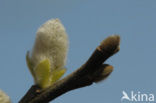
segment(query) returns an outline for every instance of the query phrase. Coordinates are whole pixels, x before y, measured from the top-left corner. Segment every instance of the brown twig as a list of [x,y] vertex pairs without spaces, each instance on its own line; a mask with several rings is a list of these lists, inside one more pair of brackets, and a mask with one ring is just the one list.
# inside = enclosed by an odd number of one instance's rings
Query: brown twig
[[[56,82],[51,86],[48,88],[42,90],[38,93],[35,92],[37,92],[37,88],[35,91],[30,89],[27,93],[19,103],[47,103],[52,100],[61,95],[71,90],[83,87],[88,86],[95,82],[98,82],[104,79],[109,76],[113,69],[113,67],[107,64],[103,64],[108,58],[114,54],[119,51],[119,47],[120,37],[116,35],[112,36],[111,36],[101,42],[100,46],[98,46],[91,56],[87,62],[78,69],[63,79]],[[30,96],[31,95],[33,96]]]

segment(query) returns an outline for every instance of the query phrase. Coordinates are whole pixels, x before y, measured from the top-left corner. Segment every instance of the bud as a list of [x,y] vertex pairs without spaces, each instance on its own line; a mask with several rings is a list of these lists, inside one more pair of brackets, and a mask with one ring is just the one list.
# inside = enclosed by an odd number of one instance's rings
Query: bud
[[101,42],[100,49],[103,51],[105,51],[109,53],[113,54],[119,51],[120,49],[119,45],[120,43],[120,36],[118,35],[114,35],[110,36]]
[[97,83],[102,81],[106,79],[107,77],[108,79],[108,76],[112,73],[113,69],[113,66],[107,64],[103,64],[99,67],[101,68],[96,72],[94,73],[95,79],[94,77],[94,82]]
[[49,20],[38,29],[34,46],[33,47],[32,52],[27,54],[27,63],[31,73],[32,73],[33,76],[36,84],[38,84],[40,87],[45,88],[49,86],[59,79],[65,72],[66,71],[64,68],[66,61],[67,54],[68,48],[68,38],[64,27],[61,23],[59,19],[52,19],[50,20]]

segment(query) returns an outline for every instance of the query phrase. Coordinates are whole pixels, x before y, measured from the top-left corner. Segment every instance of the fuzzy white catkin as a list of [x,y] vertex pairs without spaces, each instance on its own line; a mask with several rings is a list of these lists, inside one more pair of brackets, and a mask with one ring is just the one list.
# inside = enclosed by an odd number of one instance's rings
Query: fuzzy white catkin
[[11,103],[9,96],[6,94],[1,90],[0,91],[0,103]]
[[68,47],[68,38],[64,27],[61,23],[59,19],[52,19],[50,20],[49,20],[39,28],[37,32],[36,39],[34,46],[32,50],[31,60],[33,68],[43,60],[45,59],[49,59],[50,60],[50,64],[51,70],[56,69],[60,69],[64,67],[66,62],[66,58]]

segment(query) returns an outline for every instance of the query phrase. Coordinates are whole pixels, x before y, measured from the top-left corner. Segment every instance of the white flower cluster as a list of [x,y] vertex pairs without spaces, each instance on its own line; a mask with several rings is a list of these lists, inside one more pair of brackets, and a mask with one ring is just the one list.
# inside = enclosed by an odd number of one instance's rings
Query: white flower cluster
[[6,94],[1,90],[0,91],[0,103],[11,103],[9,96]]
[[37,83],[40,87],[45,88],[49,86],[59,79],[65,72],[66,70],[64,66],[65,66],[68,48],[68,37],[65,30],[64,26],[61,23],[59,19],[51,19],[46,22],[38,29],[34,46],[33,47],[32,52],[29,54],[27,54],[27,62],[29,69],[31,72],[34,78],[36,85]]
[[51,68],[52,70],[58,68],[63,68],[65,64],[66,60],[66,58],[68,47],[68,38],[66,34],[64,26],[61,23],[59,19],[52,19],[50,20],[49,20],[39,28],[37,32],[35,44],[32,51],[32,57],[30,58],[33,63],[32,63],[34,67],[41,61],[48,58],[50,61]]

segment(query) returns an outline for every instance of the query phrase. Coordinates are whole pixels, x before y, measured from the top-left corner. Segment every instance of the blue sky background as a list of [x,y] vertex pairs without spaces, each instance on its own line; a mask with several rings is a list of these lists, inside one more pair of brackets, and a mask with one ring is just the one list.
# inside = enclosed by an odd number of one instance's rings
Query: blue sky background
[[99,44],[102,40],[110,35],[115,34],[119,34],[121,37],[121,49],[119,53],[110,58],[107,62],[115,67],[114,71],[110,77],[104,82],[80,89],[75,90],[67,93],[54,100],[53,103],[120,103],[121,96],[123,90],[129,93],[133,90],[136,94],[139,90],[142,93],[152,93],[156,95],[156,25],[156,0],[0,0],[0,70],[0,88],[6,92],[10,96],[13,103],[17,103],[19,100],[26,92],[33,83],[33,80],[27,68],[25,60],[25,56],[26,52],[32,48],[35,38],[35,34],[38,27],[46,21],[52,18],[59,18],[64,25],[69,36],[70,44],[67,66],[68,70],[66,75],[70,73],[82,65],[88,58],[94,50]]

